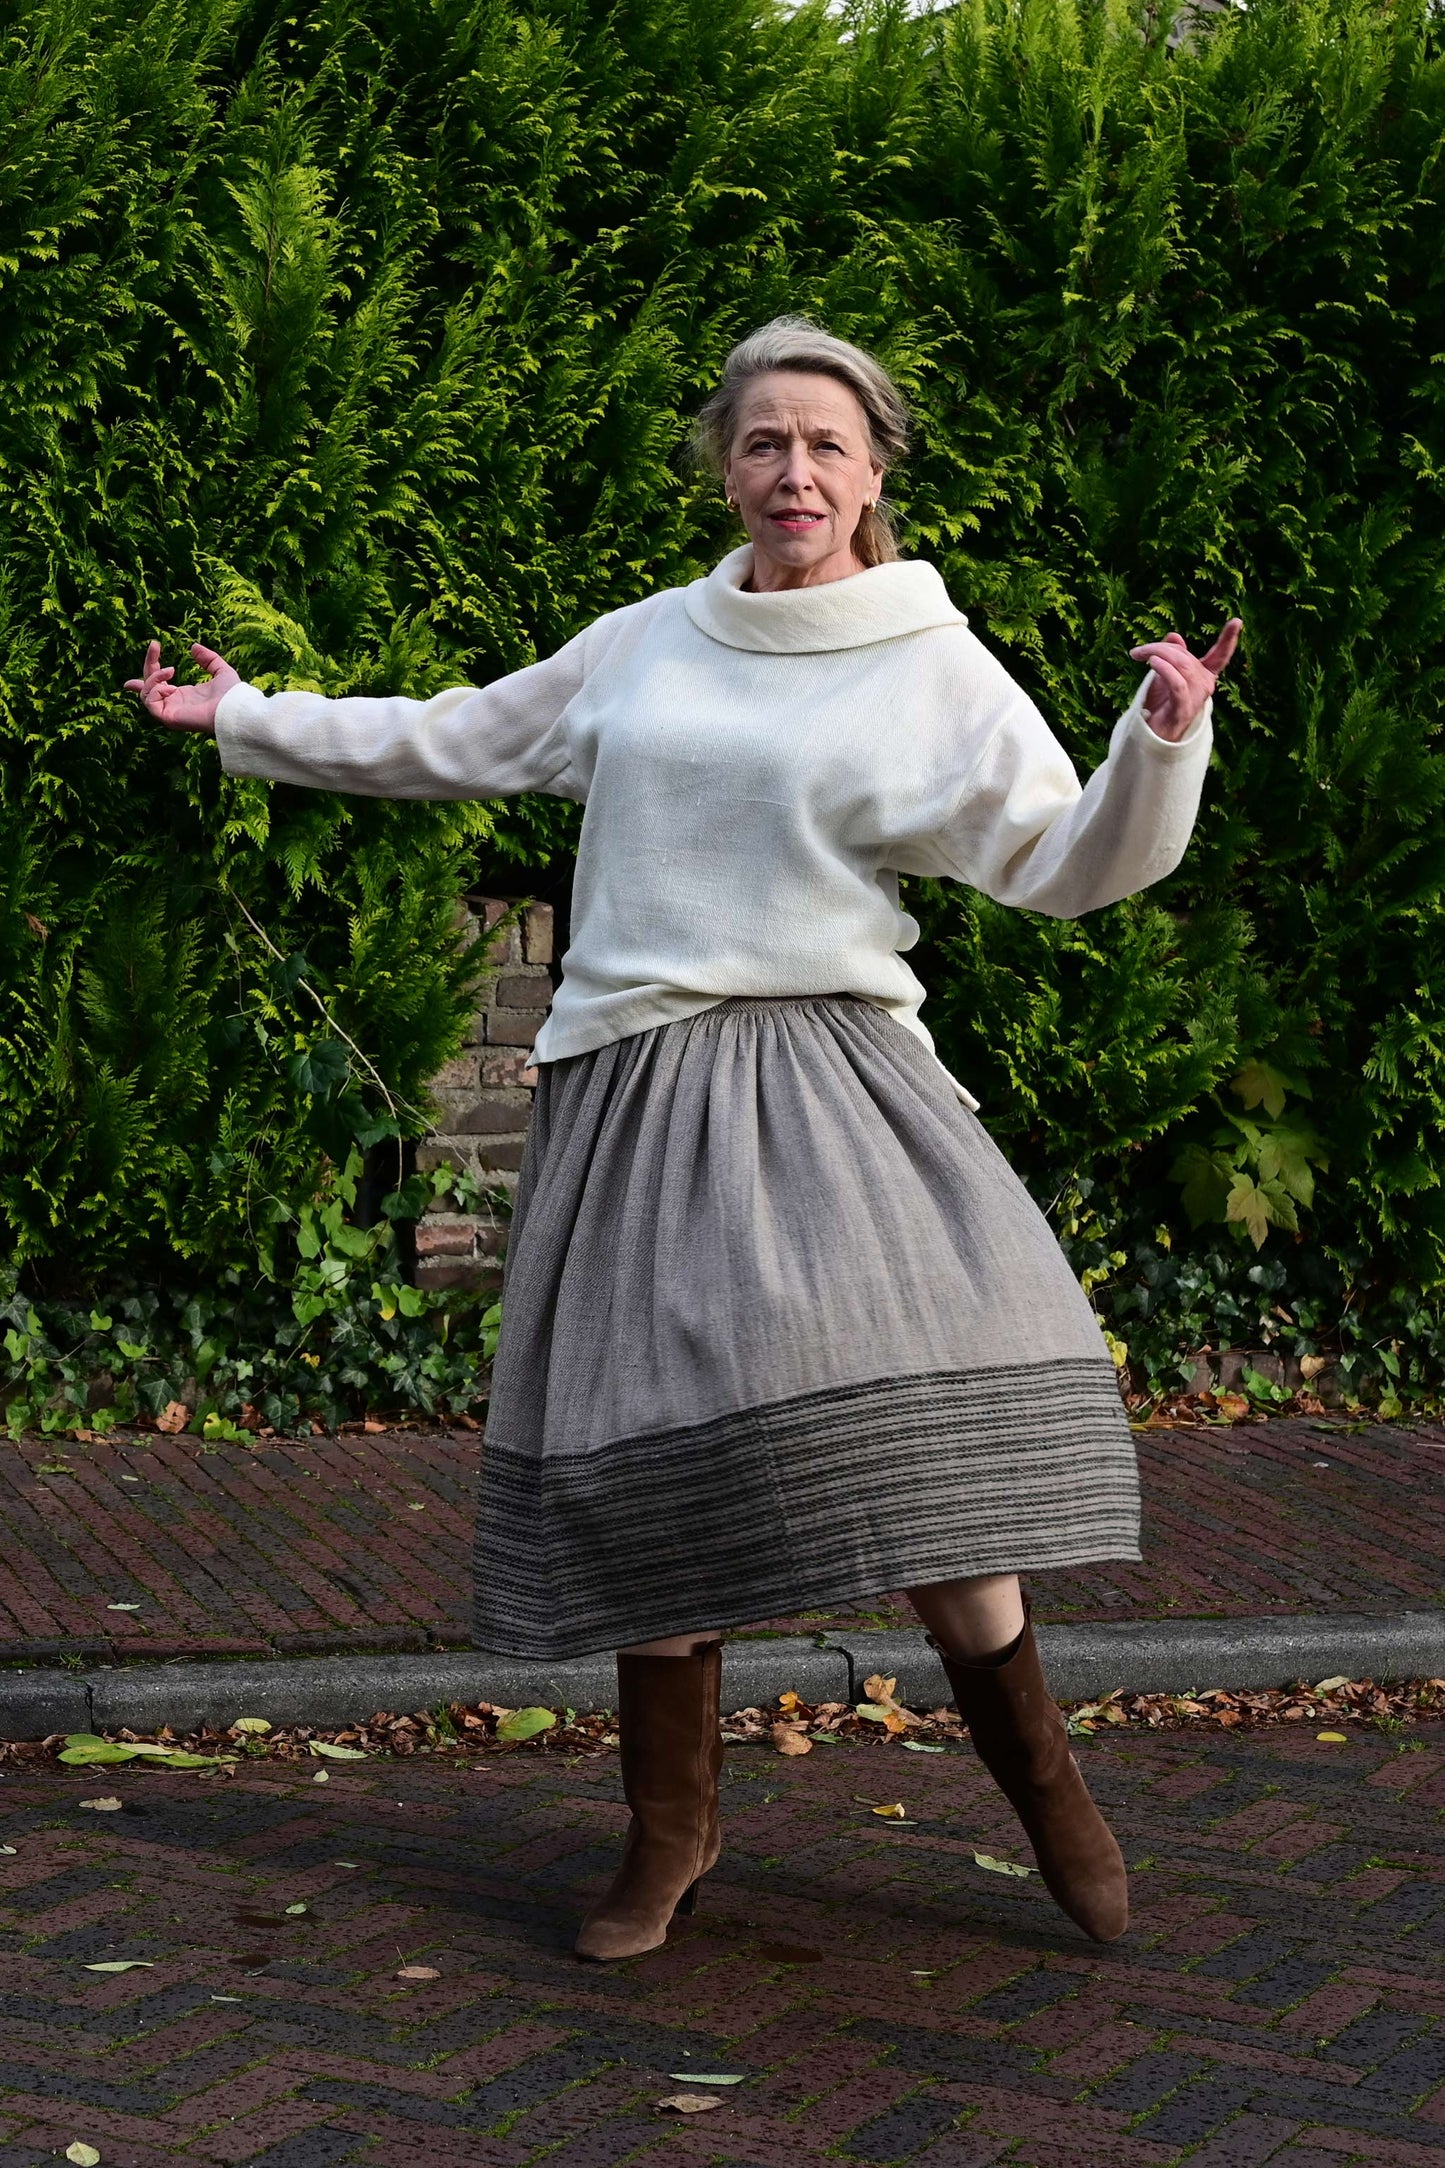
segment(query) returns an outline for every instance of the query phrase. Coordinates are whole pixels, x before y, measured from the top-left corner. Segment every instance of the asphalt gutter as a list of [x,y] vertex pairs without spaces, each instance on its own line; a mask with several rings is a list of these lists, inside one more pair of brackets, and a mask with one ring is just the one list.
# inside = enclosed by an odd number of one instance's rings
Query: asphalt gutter
[[[598,1710],[616,1703],[615,1667],[607,1652],[548,1664],[473,1650],[433,1651],[204,1662],[184,1661],[60,1670],[48,1666],[0,1671],[0,1739],[33,1739],[65,1731],[228,1725],[241,1715],[265,1716],[272,1724],[342,1725],[384,1709],[405,1713],[454,1702]],[[1445,1609],[1384,1615],[1338,1614],[1043,1625],[1037,1633],[1051,1687],[1061,1701],[1080,1701],[1108,1691],[1171,1692],[1259,1688],[1335,1675],[1382,1679],[1445,1677]],[[789,1688],[809,1702],[858,1700],[865,1678],[875,1673],[896,1678],[899,1699],[924,1710],[947,1699],[943,1673],[920,1632],[886,1631],[729,1641],[724,1652],[723,1707],[763,1706]]]

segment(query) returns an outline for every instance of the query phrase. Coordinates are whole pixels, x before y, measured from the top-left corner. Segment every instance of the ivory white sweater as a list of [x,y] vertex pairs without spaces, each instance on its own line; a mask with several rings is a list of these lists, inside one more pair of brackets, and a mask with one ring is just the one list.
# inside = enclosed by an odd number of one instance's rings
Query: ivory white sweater
[[1212,739],[1208,705],[1180,742],[1159,739],[1143,719],[1143,685],[1113,731],[1107,759],[1084,786],[1035,706],[973,634],[930,565],[896,561],[820,587],[758,595],[742,591],[753,561],[745,546],[693,585],[663,591],[600,618],[549,658],[480,689],[451,688],[426,701],[230,688],[218,707],[215,735],[228,772],[376,797],[463,799],[542,791],[585,803],[563,982],[534,1048],[537,1061],[557,1060],[704,1010],[729,995],[852,994],[879,1004],[932,1048],[918,1012],[925,991],[904,960],[919,927],[899,905],[899,873],[955,877],[1005,904],[1076,917],[1163,878],[1178,865],[1193,826]]

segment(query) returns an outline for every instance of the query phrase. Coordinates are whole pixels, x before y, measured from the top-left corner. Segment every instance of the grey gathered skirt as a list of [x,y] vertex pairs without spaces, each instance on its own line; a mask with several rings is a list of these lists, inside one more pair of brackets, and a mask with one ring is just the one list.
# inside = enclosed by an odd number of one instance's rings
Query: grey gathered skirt
[[835,997],[741,998],[543,1068],[521,1176],[504,1281],[504,1314],[485,1436],[476,1560],[476,1637],[483,1648],[553,1659],[699,1628],[733,1626],[954,1576],[1138,1558],[1138,1476],[1130,1433],[1098,1325],[1040,1211],[921,1042],[875,1004]]

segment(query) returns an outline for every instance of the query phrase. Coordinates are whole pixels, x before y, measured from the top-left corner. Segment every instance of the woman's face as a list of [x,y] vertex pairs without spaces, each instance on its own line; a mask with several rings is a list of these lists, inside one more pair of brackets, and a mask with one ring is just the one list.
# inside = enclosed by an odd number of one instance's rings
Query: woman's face
[[758,592],[810,585],[846,577],[862,569],[851,544],[865,501],[879,497],[884,473],[873,461],[863,408],[853,392],[834,377],[812,372],[780,370],[753,378],[745,387],[724,480],[728,495],[735,499],[754,548],[753,586]]

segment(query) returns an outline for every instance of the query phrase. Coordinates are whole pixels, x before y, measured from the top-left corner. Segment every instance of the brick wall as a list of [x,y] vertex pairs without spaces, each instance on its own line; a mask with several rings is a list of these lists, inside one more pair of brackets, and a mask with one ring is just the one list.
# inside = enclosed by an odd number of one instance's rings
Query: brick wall
[[[524,1061],[552,998],[553,915],[550,905],[532,905],[489,952],[494,974],[465,1046],[432,1083],[432,1097],[438,1108],[438,1126],[417,1148],[417,1168],[428,1171],[440,1164],[468,1168],[483,1186],[515,1192],[537,1073]],[[498,1284],[506,1223],[488,1212],[468,1214],[445,1204],[426,1213],[416,1232],[418,1285],[431,1288],[492,1286]],[[470,931],[497,926],[511,907],[497,899],[468,898],[464,905]]]

